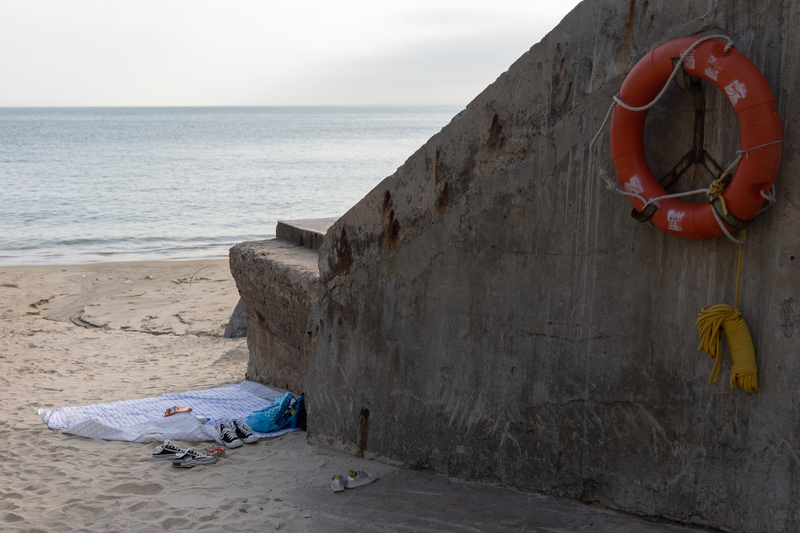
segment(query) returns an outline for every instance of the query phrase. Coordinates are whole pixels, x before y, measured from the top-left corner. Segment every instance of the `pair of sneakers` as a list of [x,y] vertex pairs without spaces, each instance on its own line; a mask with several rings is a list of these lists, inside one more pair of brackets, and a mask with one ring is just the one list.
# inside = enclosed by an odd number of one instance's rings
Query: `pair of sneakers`
[[193,448],[183,449],[168,440],[157,447],[152,453],[153,461],[160,461],[171,460],[173,467],[187,468],[191,468],[198,465],[216,464],[216,457],[194,450]]
[[345,490],[345,488],[351,489],[359,487],[373,482],[376,478],[372,475],[360,470],[348,469],[344,476],[338,474],[333,476],[331,480],[331,487],[333,492],[340,492]]
[[179,468],[192,468],[198,465],[207,465],[216,463],[216,457],[205,453],[199,452],[192,448],[189,448],[182,454],[172,460],[172,466]]
[[220,438],[227,448],[237,448],[243,445],[243,443],[254,443],[258,441],[258,437],[254,435],[252,429],[245,423],[237,419],[235,419],[230,422],[224,421],[220,423],[219,430]]

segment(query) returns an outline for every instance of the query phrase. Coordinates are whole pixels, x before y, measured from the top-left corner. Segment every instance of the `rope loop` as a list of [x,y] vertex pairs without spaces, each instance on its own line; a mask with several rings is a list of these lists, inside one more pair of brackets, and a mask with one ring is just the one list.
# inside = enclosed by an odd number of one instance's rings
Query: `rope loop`
[[[736,239],[727,229],[721,218],[712,204],[712,213],[721,228],[728,239],[732,242],[737,245],[744,245],[744,234],[741,239]],[[724,200],[720,195],[720,198],[724,204]]]
[[640,107],[634,107],[624,103],[618,95],[614,96],[614,101],[626,109],[633,111],[643,111],[648,109],[655,105],[663,96],[666,92],[670,84],[681,69],[686,58],[701,44],[710,40],[724,40],[728,43],[724,49],[726,53],[733,45],[733,41],[730,37],[723,35],[711,35],[700,38],[694,43],[684,52],[676,63],[670,76],[662,89],[654,99],[649,103]]
[[771,186],[769,194],[764,192],[765,191],[760,191],[761,196],[771,205],[777,201],[775,184],[773,183]]

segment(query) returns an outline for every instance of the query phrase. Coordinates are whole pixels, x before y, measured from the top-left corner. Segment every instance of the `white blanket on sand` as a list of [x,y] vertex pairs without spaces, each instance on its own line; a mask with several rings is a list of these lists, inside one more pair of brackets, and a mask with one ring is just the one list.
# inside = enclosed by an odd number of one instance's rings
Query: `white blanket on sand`
[[[270,405],[281,393],[255,382],[245,381],[240,384],[211,389],[164,395],[156,397],[82,406],[63,407],[54,409],[39,409],[39,413],[49,428],[71,434],[92,438],[141,442],[162,442],[167,440],[198,441],[221,441],[217,430],[220,422],[235,419],[246,421],[248,415],[253,411]],[[165,410],[173,406],[187,406],[192,408],[192,412],[164,417]],[[288,429],[269,433],[253,432],[257,437],[275,437],[294,430]],[[202,418],[210,419],[203,424]]]

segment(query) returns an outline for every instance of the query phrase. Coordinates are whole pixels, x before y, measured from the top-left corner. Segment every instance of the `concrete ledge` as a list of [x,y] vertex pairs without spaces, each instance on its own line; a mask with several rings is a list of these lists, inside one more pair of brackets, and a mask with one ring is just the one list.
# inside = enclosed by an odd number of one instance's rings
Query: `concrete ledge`
[[276,229],[276,234],[278,238],[289,240],[299,245],[315,250],[319,250],[326,232],[339,218],[320,218],[318,219],[305,219],[286,221],[278,221]]
[[318,281],[318,252],[281,239],[239,243],[230,250],[230,267],[244,306],[247,325],[247,340],[249,352],[247,379],[299,393],[304,391],[304,354],[308,321]]

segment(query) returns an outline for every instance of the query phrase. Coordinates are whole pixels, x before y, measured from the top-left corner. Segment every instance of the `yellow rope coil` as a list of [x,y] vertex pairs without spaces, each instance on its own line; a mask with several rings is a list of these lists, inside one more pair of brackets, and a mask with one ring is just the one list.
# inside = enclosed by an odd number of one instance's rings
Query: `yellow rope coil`
[[741,271],[743,254],[744,230],[742,230],[740,236],[735,297],[735,307],[725,304],[714,305],[703,307],[698,315],[696,325],[701,341],[698,349],[706,351],[715,361],[709,380],[712,385],[717,383],[721,368],[722,360],[720,342],[722,329],[725,333],[731,354],[732,364],[730,383],[731,388],[741,387],[747,392],[755,392],[758,388],[754,348],[751,336],[738,307],[738,299],[741,277]]
[[731,388],[741,387],[747,392],[754,392],[758,390],[757,379],[757,369],[755,361],[755,354],[751,336],[740,311],[726,304],[720,304],[704,307],[698,315],[696,323],[701,342],[698,349],[706,351],[715,361],[709,380],[710,384],[715,384],[719,376],[722,360],[720,343],[721,335],[721,330],[725,332],[726,338],[731,352],[732,364],[730,383]]

